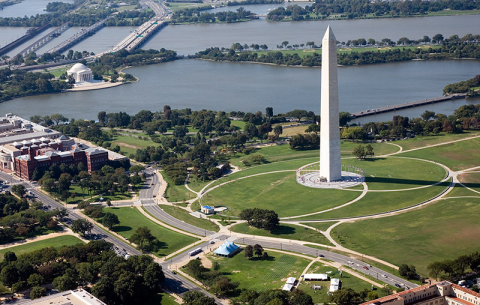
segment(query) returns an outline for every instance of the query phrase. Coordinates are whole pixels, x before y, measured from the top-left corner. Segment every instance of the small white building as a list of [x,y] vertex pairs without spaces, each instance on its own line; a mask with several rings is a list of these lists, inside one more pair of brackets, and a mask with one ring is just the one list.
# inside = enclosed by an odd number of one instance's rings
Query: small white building
[[214,214],[214,208],[210,206],[202,206],[201,208],[201,212],[208,215],[213,214]]
[[296,278],[294,277],[291,277],[287,278],[286,284],[289,284],[294,285],[296,281]]
[[77,63],[71,67],[67,72],[68,76],[72,75],[75,80],[75,82],[84,82],[89,81],[93,79],[93,75],[92,70],[88,68],[84,65],[80,63]]
[[291,291],[293,287],[293,285],[289,284],[285,284],[282,289],[284,291]]

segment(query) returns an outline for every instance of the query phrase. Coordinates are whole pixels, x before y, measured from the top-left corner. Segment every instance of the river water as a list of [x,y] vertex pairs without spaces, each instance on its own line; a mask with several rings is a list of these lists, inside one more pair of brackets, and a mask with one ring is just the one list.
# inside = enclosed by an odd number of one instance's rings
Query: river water
[[[29,17],[33,15],[47,13],[44,11],[46,7],[49,2],[53,2],[53,0],[22,0],[22,2],[14,5],[4,7],[4,9],[0,11],[0,17],[22,17],[26,16]],[[72,0],[64,0],[56,2],[73,3],[74,1]]]
[[[167,104],[174,108],[210,109],[217,110],[265,111],[265,107],[273,107],[275,113],[285,112],[295,109],[305,109],[319,113],[320,93],[320,68],[300,68],[241,63],[212,62],[199,60],[181,60],[162,64],[131,68],[126,71],[141,78],[139,82],[112,88],[100,90],[25,97],[6,102],[0,104],[0,113],[12,112],[27,118],[35,114],[44,115],[60,113],[68,117],[91,119],[95,119],[99,111],[115,112],[122,111],[133,114],[143,109],[154,111],[161,110]],[[339,67],[339,82],[340,110],[352,112],[441,96],[443,87],[447,84],[470,78],[480,71],[480,62],[469,60],[450,61],[421,61],[363,66]],[[447,102],[399,111],[395,113],[411,117],[417,117],[426,109],[448,114],[467,102],[463,99],[458,101]],[[362,119],[360,122],[391,119],[392,113]]]

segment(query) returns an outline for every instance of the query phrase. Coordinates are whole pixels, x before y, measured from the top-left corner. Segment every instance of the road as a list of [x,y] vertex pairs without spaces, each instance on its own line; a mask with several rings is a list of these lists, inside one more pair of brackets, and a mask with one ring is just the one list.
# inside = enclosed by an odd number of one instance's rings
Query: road
[[[162,286],[169,290],[178,294],[182,294],[190,290],[197,290],[211,297],[215,298],[217,304],[221,305],[222,304],[220,300],[188,280],[174,273],[168,269],[168,263],[162,263],[161,265],[165,275],[166,279]],[[50,209],[60,209],[65,207],[63,205],[34,188],[34,185],[28,182],[23,182],[15,178],[10,175],[0,171],[0,180],[8,181],[10,186],[13,184],[21,184],[25,186],[27,190],[33,193],[37,199]],[[127,243],[119,239],[113,235],[94,224],[92,231],[93,234],[101,235],[105,241],[112,243],[115,246],[121,249],[125,249],[126,252],[131,255],[141,255],[142,253]],[[82,218],[82,216],[78,214],[72,209],[67,209],[68,214],[65,220],[66,225],[70,227],[72,222]],[[144,190],[145,194],[149,194],[153,191],[153,187],[151,190]]]

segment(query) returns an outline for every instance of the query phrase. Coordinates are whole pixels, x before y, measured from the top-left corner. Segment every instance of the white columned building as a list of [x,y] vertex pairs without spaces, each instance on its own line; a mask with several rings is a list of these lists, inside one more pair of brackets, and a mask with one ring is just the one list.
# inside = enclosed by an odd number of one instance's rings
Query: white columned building
[[71,67],[72,68],[67,71],[68,76],[72,75],[75,80],[75,82],[85,82],[89,81],[93,79],[93,75],[92,70],[88,68],[84,65],[80,63],[77,63]]
[[321,103],[320,158],[320,179],[328,182],[342,180],[342,172],[340,146],[339,117],[338,79],[337,70],[337,41],[329,25],[322,41],[322,56],[321,79]]

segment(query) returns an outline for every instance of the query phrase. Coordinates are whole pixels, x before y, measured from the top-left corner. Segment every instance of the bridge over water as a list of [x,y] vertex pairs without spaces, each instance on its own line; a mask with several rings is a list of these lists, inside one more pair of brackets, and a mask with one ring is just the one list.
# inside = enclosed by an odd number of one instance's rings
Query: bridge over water
[[409,108],[421,106],[435,103],[442,102],[454,99],[459,99],[467,97],[465,93],[459,93],[457,94],[453,94],[440,97],[432,98],[419,101],[405,103],[389,106],[373,109],[371,109],[364,111],[353,113],[351,115],[352,118],[356,118],[383,113]]
[[46,43],[59,35],[63,32],[69,27],[67,22],[62,25],[46,35],[31,44],[16,55],[18,58],[18,56],[22,56],[24,57],[30,53],[34,52],[36,50]]

